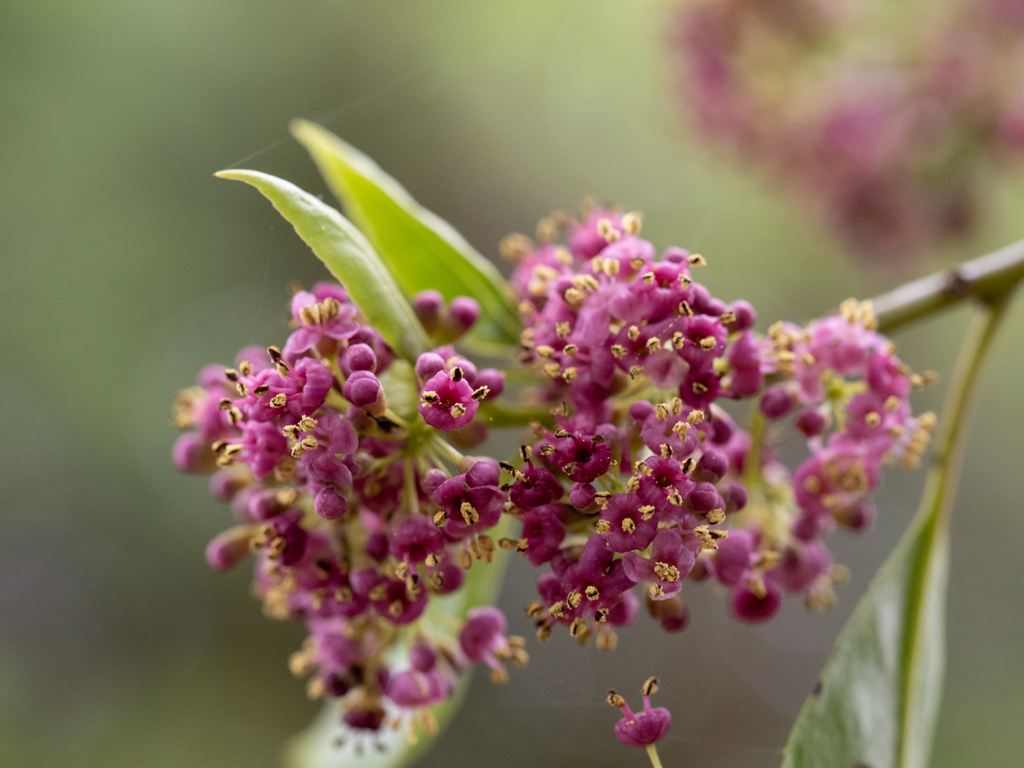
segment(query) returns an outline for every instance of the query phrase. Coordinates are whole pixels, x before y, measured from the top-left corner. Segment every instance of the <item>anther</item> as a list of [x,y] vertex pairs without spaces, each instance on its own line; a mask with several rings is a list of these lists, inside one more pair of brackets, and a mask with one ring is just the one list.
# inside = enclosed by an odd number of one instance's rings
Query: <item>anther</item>
[[624,532],[631,534],[636,531],[636,526],[635,522],[632,518],[626,517],[621,522],[621,527]]
[[565,301],[572,306],[576,306],[582,303],[585,298],[585,293],[576,287],[571,287],[566,290],[564,296]]
[[609,243],[612,243],[620,239],[621,235],[614,227],[609,219],[605,218],[601,218],[597,223],[598,234]]
[[529,601],[524,606],[524,611],[529,618],[536,618],[543,615],[544,609],[542,604],[538,601]]
[[578,591],[574,590],[567,595],[566,601],[571,609],[576,609],[581,604],[583,597]]
[[650,696],[656,693],[659,689],[659,680],[655,677],[649,677],[644,683],[642,687],[642,696]]
[[578,617],[570,624],[570,635],[575,638],[580,636],[587,630],[587,621],[582,617]]
[[616,708],[622,708],[626,703],[624,698],[613,690],[610,690],[607,695],[606,700],[608,704]]
[[699,345],[703,351],[707,352],[713,350],[717,344],[717,339],[713,336],[709,336],[700,340]]
[[598,599],[600,595],[599,590],[595,586],[591,585],[585,589],[585,594],[588,600],[593,601]]
[[682,462],[681,463],[681,471],[685,474],[689,474],[693,472],[696,468],[697,461],[692,457],[689,457]]
[[639,214],[635,212],[631,212],[623,215],[621,220],[621,224],[624,231],[631,235],[636,235],[640,232],[641,226],[641,218]]
[[479,520],[479,514],[473,505],[468,502],[462,502],[460,509],[463,518],[467,525],[471,525],[476,524]]
[[225,376],[229,381],[233,382],[237,382],[239,375],[238,371],[234,369],[229,368],[225,370]]

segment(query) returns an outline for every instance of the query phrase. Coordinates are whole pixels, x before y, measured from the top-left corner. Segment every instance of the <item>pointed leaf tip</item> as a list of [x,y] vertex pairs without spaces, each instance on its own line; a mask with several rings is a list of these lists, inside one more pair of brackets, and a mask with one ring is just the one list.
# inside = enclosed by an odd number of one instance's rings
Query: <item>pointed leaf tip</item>
[[429,342],[410,305],[370,244],[357,228],[334,209],[291,183],[262,172],[240,169],[227,169],[214,174],[219,178],[243,181],[257,188],[294,227],[299,235],[343,285],[370,323],[397,353],[411,361],[428,348]]
[[398,282],[412,295],[426,289],[439,290],[449,301],[460,294],[477,300],[481,307],[481,317],[470,334],[470,341],[489,347],[515,345],[521,325],[508,285],[495,266],[478,252],[448,223],[416,202],[408,192],[369,157],[319,125],[303,120],[294,120],[290,127],[295,138],[307,148],[334,194],[343,204],[346,211],[377,249]]

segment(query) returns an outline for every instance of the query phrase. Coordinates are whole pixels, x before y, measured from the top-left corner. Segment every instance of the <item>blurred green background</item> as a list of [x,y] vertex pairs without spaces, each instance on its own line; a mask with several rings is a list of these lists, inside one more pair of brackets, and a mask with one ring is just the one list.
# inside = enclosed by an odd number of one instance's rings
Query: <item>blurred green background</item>
[[[2,766],[275,767],[284,741],[311,720],[317,709],[286,671],[286,656],[301,641],[298,627],[267,622],[248,595],[246,568],[226,577],[206,570],[202,547],[231,517],[207,496],[204,480],[176,475],[170,464],[170,402],[204,362],[229,362],[244,344],[283,341],[288,279],[312,282],[323,273],[292,231],[254,191],[210,176],[226,166],[255,167],[327,194],[303,150],[285,134],[290,117],[316,119],[365,151],[491,257],[507,230],[527,231],[553,207],[573,208],[586,193],[644,211],[646,237],[703,251],[712,264],[702,276],[717,296],[754,301],[764,329],[776,317],[806,321],[850,295],[868,296],[942,263],[936,261],[865,275],[769,183],[703,151],[689,136],[666,51],[673,3],[528,0],[510,2],[291,0],[9,1],[0,4],[0,752]],[[723,595],[707,588],[686,590],[694,619],[686,633],[669,637],[642,618],[611,655],[579,649],[563,635],[545,647],[530,641],[531,663],[500,690],[478,675],[465,707],[422,765],[641,765],[645,757],[617,744],[603,694],[611,686],[630,692],[649,674],[658,674],[675,723],[661,751],[666,766],[776,766],[790,724],[850,610],[913,512],[923,473],[892,472],[880,496],[880,520],[868,536],[836,535],[833,548],[855,575],[833,612],[809,617],[794,600],[770,626],[750,628],[727,619]],[[1023,559],[1024,431],[1024,302],[1017,302],[983,381],[954,524],[947,690],[933,765],[1018,766],[1024,746]],[[959,311],[898,335],[902,355],[916,368],[949,369],[967,312]],[[985,233],[946,259],[969,256],[1024,236],[1024,185],[993,189],[994,211]],[[531,634],[521,610],[534,575],[517,561],[502,596],[514,632]],[[937,390],[917,398],[921,409],[938,405]]]

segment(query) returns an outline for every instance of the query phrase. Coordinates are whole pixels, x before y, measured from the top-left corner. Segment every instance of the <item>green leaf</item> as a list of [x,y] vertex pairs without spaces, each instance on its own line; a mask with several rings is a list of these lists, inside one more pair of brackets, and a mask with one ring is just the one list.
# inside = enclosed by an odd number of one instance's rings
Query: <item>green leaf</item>
[[927,768],[941,699],[945,654],[945,619],[949,558],[949,523],[958,477],[969,408],[981,368],[1009,298],[1009,292],[979,311],[962,347],[943,410],[942,433],[936,441],[934,464],[928,475],[920,509],[842,631],[816,689],[802,708],[786,745],[783,768]]
[[413,361],[430,346],[428,339],[405,297],[367,239],[337,211],[289,182],[264,173],[248,170],[227,170],[214,174],[218,177],[243,181],[257,188],[294,227],[299,235],[343,285],[370,323],[399,355]]
[[448,300],[460,295],[470,296],[479,302],[483,314],[468,338],[484,351],[517,344],[520,322],[507,284],[493,264],[479,253],[449,224],[417,203],[407,191],[370,158],[319,125],[296,119],[292,124],[292,133],[308,150],[334,194],[343,202],[347,214],[355,221],[381,254],[392,273],[410,295],[425,289],[438,290]]
[[[409,765],[425,752],[436,738],[420,732],[415,743],[410,740],[407,725],[396,731],[386,727],[379,732],[379,740],[384,748],[381,752],[367,744],[361,756],[357,755],[357,741],[341,721],[342,714],[339,703],[327,703],[310,727],[291,741],[286,747],[284,763],[287,768],[349,768],[355,764],[363,768],[398,768]],[[494,603],[500,591],[510,552],[498,549],[491,564],[477,562],[466,572],[466,581],[461,589],[449,595],[431,598],[424,620],[432,633],[452,633],[454,621],[460,625],[471,608]],[[471,674],[467,672],[463,674],[456,692],[446,701],[431,708],[439,727],[439,735],[458,710],[468,689]],[[505,514],[500,523],[490,534],[495,539],[509,534],[514,521]],[[404,649],[390,657],[390,663],[399,667],[408,666],[408,653]],[[341,747],[337,741],[339,736],[346,739]]]
[[941,695],[944,660],[945,599],[949,557],[948,515],[941,515],[944,494],[936,490],[945,483],[937,470],[930,479],[924,505],[882,568],[841,633],[815,693],[804,704],[787,744],[783,768],[816,768],[820,766],[887,768],[922,768],[926,767]]

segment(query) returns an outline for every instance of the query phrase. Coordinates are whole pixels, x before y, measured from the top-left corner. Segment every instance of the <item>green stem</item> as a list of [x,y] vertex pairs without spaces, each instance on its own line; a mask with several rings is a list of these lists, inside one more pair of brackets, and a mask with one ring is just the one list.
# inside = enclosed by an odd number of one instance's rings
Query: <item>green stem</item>
[[879,320],[879,330],[886,334],[913,321],[929,316],[969,298],[993,305],[1009,293],[1024,277],[1024,239],[992,253],[924,278],[910,282],[874,299],[872,303]]
[[651,762],[653,768],[663,768],[659,756],[657,752],[656,745],[654,743],[647,745],[646,750]]
[[443,439],[436,436],[430,442],[431,446],[438,451],[448,460],[457,466],[466,457],[458,451]]
[[550,427],[554,424],[549,408],[533,407],[517,407],[498,400],[483,402],[479,409],[479,413],[483,415],[486,425],[493,428],[523,426],[535,421]]
[[[928,719],[928,715],[919,711],[921,697],[914,694],[922,684],[920,676],[930,672],[914,661],[924,656],[924,643],[939,641],[922,631],[924,615],[930,608],[924,595],[934,592],[923,587],[924,580],[943,584],[938,593],[944,594],[948,567],[948,543],[950,518],[961,469],[965,429],[982,367],[1011,295],[1007,292],[984,306],[976,315],[963,344],[943,406],[940,431],[935,447],[920,510],[904,538],[912,542],[915,548],[914,559],[919,562],[910,572],[917,574],[906,593],[917,597],[907,605],[907,611],[920,615],[918,619],[907,621],[908,635],[904,638],[901,689],[904,726]],[[920,748],[919,740],[909,739],[901,728],[899,739],[900,765],[917,764],[915,751]],[[917,534],[912,531],[919,526]]]

